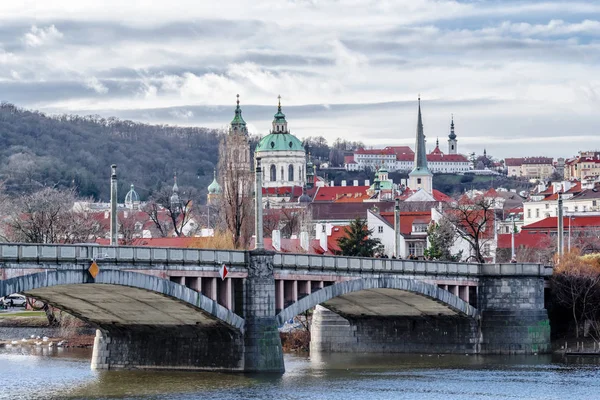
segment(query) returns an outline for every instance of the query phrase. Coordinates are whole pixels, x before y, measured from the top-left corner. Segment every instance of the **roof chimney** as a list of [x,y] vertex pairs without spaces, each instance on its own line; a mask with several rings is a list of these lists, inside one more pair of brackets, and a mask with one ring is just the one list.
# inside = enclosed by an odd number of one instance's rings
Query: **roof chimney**
[[303,250],[308,252],[309,243],[309,239],[308,232],[300,232],[300,245]]
[[272,245],[274,249],[278,252],[281,252],[281,235],[279,230],[273,230],[272,233]]
[[319,238],[320,246],[324,252],[326,252],[328,251],[327,242],[327,232],[321,232]]

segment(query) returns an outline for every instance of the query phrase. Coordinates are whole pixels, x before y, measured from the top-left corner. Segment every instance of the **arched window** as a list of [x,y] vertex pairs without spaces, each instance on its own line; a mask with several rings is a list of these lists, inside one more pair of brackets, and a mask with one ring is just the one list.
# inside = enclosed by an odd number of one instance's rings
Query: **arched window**
[[276,182],[276,167],[273,163],[270,167],[270,181],[274,182],[275,180]]
[[281,166],[281,172],[280,176],[282,181],[284,180],[284,168],[285,167]]
[[294,181],[294,172],[293,165],[290,164],[288,168],[288,181]]

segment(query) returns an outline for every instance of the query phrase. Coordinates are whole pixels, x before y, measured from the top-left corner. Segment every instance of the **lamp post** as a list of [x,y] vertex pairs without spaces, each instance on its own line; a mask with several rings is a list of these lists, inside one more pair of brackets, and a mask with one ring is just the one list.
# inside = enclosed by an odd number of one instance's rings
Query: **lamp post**
[[516,228],[514,218],[513,221],[513,228],[511,232],[511,261],[514,260],[516,260],[515,247],[515,240],[514,236]]
[[114,163],[111,167],[111,183],[110,187],[111,191],[110,200],[110,246],[118,246],[117,208],[117,167]]
[[564,249],[564,229],[563,222],[564,224],[563,217],[563,204],[562,193],[560,192],[558,193],[557,208],[557,219],[558,241],[558,251],[559,257],[562,257]]
[[264,250],[263,235],[263,226],[262,191],[262,175],[261,158],[256,156],[255,177],[255,233],[256,237],[255,242],[255,250]]
[[568,240],[568,250],[570,253],[571,249],[571,226],[572,216],[569,216],[569,223]]

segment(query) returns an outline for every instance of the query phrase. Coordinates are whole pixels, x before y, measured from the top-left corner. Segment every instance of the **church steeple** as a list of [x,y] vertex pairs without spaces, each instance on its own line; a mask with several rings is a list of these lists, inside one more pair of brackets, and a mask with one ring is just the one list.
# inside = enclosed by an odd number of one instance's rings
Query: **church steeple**
[[423,127],[421,110],[420,103],[420,96],[418,99],[418,116],[416,138],[415,150],[414,167],[413,171],[425,171],[429,172],[427,164],[425,138]]
[[420,95],[418,101],[418,116],[416,137],[415,150],[414,167],[412,171],[409,175],[410,182],[409,187],[413,190],[417,191],[420,187],[429,193],[432,193],[432,174],[428,169],[426,153],[425,140],[420,103]]
[[176,215],[178,215],[181,211],[182,204],[181,200],[179,196],[179,190],[177,182],[177,177],[175,172],[174,177],[174,184],[172,188],[172,193],[170,199],[171,212]]
[[453,118],[453,113],[451,117],[450,133],[448,137],[449,138],[448,143],[448,154],[457,154],[457,142]]
[[281,97],[279,94],[278,99],[278,107],[277,112],[274,116],[274,119],[272,125],[272,133],[288,133],[287,122],[285,118],[285,114],[282,113],[281,101]]
[[234,117],[230,125],[230,134],[241,134],[248,135],[246,123],[242,116],[242,111],[240,105],[239,94],[237,94],[237,104]]

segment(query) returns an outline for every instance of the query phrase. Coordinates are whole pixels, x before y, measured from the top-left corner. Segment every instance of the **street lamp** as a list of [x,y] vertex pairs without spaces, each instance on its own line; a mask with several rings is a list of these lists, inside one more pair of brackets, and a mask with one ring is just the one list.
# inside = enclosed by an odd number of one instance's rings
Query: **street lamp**
[[569,216],[569,223],[568,240],[568,250],[570,253],[571,249],[571,222],[573,217],[571,216]]

